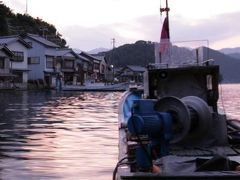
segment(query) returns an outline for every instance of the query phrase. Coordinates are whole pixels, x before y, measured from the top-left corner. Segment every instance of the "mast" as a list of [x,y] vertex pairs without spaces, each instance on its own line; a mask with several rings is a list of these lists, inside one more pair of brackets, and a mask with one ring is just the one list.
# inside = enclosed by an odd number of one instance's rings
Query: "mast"
[[162,64],[164,59],[163,56],[167,49],[168,49],[170,41],[170,37],[169,24],[169,14],[170,8],[168,6],[168,0],[166,0],[166,7],[164,8],[161,7],[161,0],[160,3],[160,14],[162,15],[163,12],[166,12],[166,18],[165,16],[164,21],[162,27],[160,39],[159,51],[156,51],[155,56],[155,62],[158,63]]
[[[164,8],[160,8],[160,13],[163,14],[161,13],[166,12],[166,17],[168,21],[169,22],[169,15],[170,8],[168,6],[168,0],[166,0],[166,7]],[[169,23],[168,24],[168,27],[167,27],[170,32],[169,26]],[[170,38],[170,33],[169,35],[169,40]]]

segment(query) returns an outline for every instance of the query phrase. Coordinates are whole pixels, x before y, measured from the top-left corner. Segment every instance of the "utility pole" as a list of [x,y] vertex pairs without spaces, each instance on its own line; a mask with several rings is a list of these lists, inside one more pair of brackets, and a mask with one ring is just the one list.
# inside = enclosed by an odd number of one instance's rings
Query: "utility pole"
[[112,41],[113,49],[115,48],[115,44],[116,42],[115,38],[112,38],[111,41]]
[[114,52],[116,41],[116,40],[117,39],[113,38],[111,40],[112,47],[111,60],[111,65],[113,62],[113,58]]
[[26,7],[25,14],[28,15],[28,0],[26,0]]
[[46,39],[47,39],[47,35],[48,34],[44,33],[48,31],[48,28],[46,27],[40,27],[39,30],[42,31],[42,37]]
[[[114,57],[114,53],[115,45],[116,41],[115,38],[113,38],[111,39],[112,47],[112,51],[110,61],[110,65],[112,73],[112,79],[111,77],[112,84],[114,81],[114,64],[113,66],[114,60],[113,62]],[[115,63],[116,65],[116,62]]]

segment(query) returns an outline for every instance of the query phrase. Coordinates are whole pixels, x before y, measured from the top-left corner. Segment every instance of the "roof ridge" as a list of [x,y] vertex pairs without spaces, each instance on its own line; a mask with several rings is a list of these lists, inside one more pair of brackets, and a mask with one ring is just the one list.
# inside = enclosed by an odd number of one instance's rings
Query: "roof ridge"
[[0,36],[0,39],[12,38],[16,38],[16,37],[20,38],[20,36],[18,35],[9,35],[7,36]]
[[31,38],[40,43],[47,46],[58,48],[60,48],[60,46],[53,42],[48,40],[48,39],[45,38],[37,34],[33,34],[27,33],[27,37]]

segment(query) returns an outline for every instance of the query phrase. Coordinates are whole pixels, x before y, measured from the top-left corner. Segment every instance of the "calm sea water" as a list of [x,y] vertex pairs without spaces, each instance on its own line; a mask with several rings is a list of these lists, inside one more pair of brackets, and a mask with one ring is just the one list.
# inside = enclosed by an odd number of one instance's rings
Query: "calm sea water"
[[219,107],[223,109],[227,115],[228,119],[229,118],[240,120],[240,84],[226,84],[224,85],[220,85],[219,88],[220,95],[219,102]]
[[[79,92],[57,93],[55,91],[49,92],[24,92],[0,92],[0,179],[6,180],[31,179],[74,179],[87,180],[98,179],[106,180],[111,179],[113,170],[117,161],[118,151],[118,135],[117,112],[118,104],[122,93],[118,92],[96,92],[92,93],[88,92],[83,93]],[[231,117],[240,119],[240,85],[222,85],[220,88],[221,96],[219,104],[228,114]]]
[[111,179],[112,172],[117,161],[118,151],[118,135],[117,112],[119,99],[122,93],[116,92],[108,92],[82,93],[78,92],[70,93],[58,93],[54,92],[24,92],[0,93],[0,179],[6,180],[23,179],[102,179]]

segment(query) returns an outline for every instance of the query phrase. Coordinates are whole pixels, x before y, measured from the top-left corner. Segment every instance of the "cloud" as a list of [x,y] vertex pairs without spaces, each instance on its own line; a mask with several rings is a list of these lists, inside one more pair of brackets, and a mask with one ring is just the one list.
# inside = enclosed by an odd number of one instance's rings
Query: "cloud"
[[[112,48],[111,39],[115,37],[117,46],[127,43],[133,43],[138,40],[148,40],[158,42],[160,38],[161,24],[159,15],[156,7],[159,5],[159,1],[156,0],[151,3],[146,0],[141,1],[133,0],[129,1],[125,0],[118,0],[90,1],[84,0],[83,2],[72,0],[68,1],[70,2],[53,0],[51,1],[44,0],[40,1],[29,1],[29,13],[35,17],[38,16],[51,23],[56,25],[56,27],[67,41],[71,47],[89,50],[98,47]],[[239,5],[239,0],[231,0],[232,4],[228,0],[222,1],[212,0],[211,2],[205,1],[210,5],[206,7],[202,0],[196,1],[185,0],[180,2],[175,0],[174,3],[170,3],[171,7],[170,20],[170,33],[172,41],[190,40],[197,39],[208,39],[211,47],[221,48],[223,46],[228,47],[231,43],[231,46],[238,46],[239,39],[240,25],[237,20],[240,18]],[[14,7],[14,12],[25,12],[26,0],[2,0],[10,7]],[[192,8],[186,10],[186,3]],[[226,14],[216,15],[223,11]],[[43,2],[47,2],[48,6],[46,6]],[[53,9],[57,3],[58,7]],[[63,10],[65,12],[63,17],[62,14]],[[228,13],[234,11],[236,13]],[[206,11],[206,13],[201,12]]]
[[118,46],[129,43],[133,43],[138,40],[142,40],[159,41],[159,31],[160,27],[159,18],[150,16],[141,18],[130,20],[124,23],[118,23],[101,25],[93,27],[85,27],[77,25],[73,26],[61,27],[60,32],[67,41],[70,46],[74,48],[78,48],[84,50],[89,50],[100,47],[104,47],[109,49],[112,48],[111,39],[114,38],[116,39],[116,46]]
[[11,0],[12,1],[8,0],[3,0],[3,3],[7,6],[12,10],[13,10],[14,13],[25,13],[26,9],[26,1],[22,1],[18,0],[13,1]]
[[[111,48],[111,39],[114,38],[116,39],[117,46],[128,43],[133,43],[138,40],[144,40],[148,41],[159,42],[161,29],[161,23],[159,15],[149,15],[151,16],[146,16],[135,19],[132,19],[125,22],[110,24],[101,25],[93,27],[71,26],[66,27],[61,29],[63,34],[67,41],[69,45],[75,48],[79,48],[85,50],[89,50],[100,47]],[[194,20],[188,20],[180,16],[170,17],[170,24],[171,40],[174,41],[201,40],[209,40],[211,48],[222,48],[232,46],[240,46],[238,41],[234,41],[234,37],[237,36],[239,37],[240,27],[240,23],[238,22],[240,17],[240,11],[235,13],[231,13],[214,16],[208,19]],[[226,44],[223,44],[225,40]]]
[[[218,46],[218,42],[222,42],[226,39],[229,39],[239,35],[240,29],[240,24],[238,23],[240,16],[240,12],[235,12],[237,13],[231,13],[219,15],[208,19],[205,19],[193,22],[186,21],[186,20],[179,17],[174,18],[170,25],[171,25],[172,34],[172,38],[176,40],[180,40],[203,39],[208,39],[210,42],[210,46],[211,44],[216,47]],[[232,42],[239,46],[240,44],[236,41],[237,42]],[[228,44],[226,42],[225,47],[228,47]]]
[[93,50],[91,49],[102,47],[106,48],[111,49],[112,45],[111,42],[112,38],[114,38],[118,41],[116,42],[119,46],[119,44],[118,40],[124,41],[126,44],[129,40],[125,38],[120,36],[112,27],[103,25],[98,26],[94,27],[85,27],[79,26],[75,25],[77,26],[70,26],[61,28],[61,32],[66,40],[68,45],[73,48],[77,48],[86,51]]

